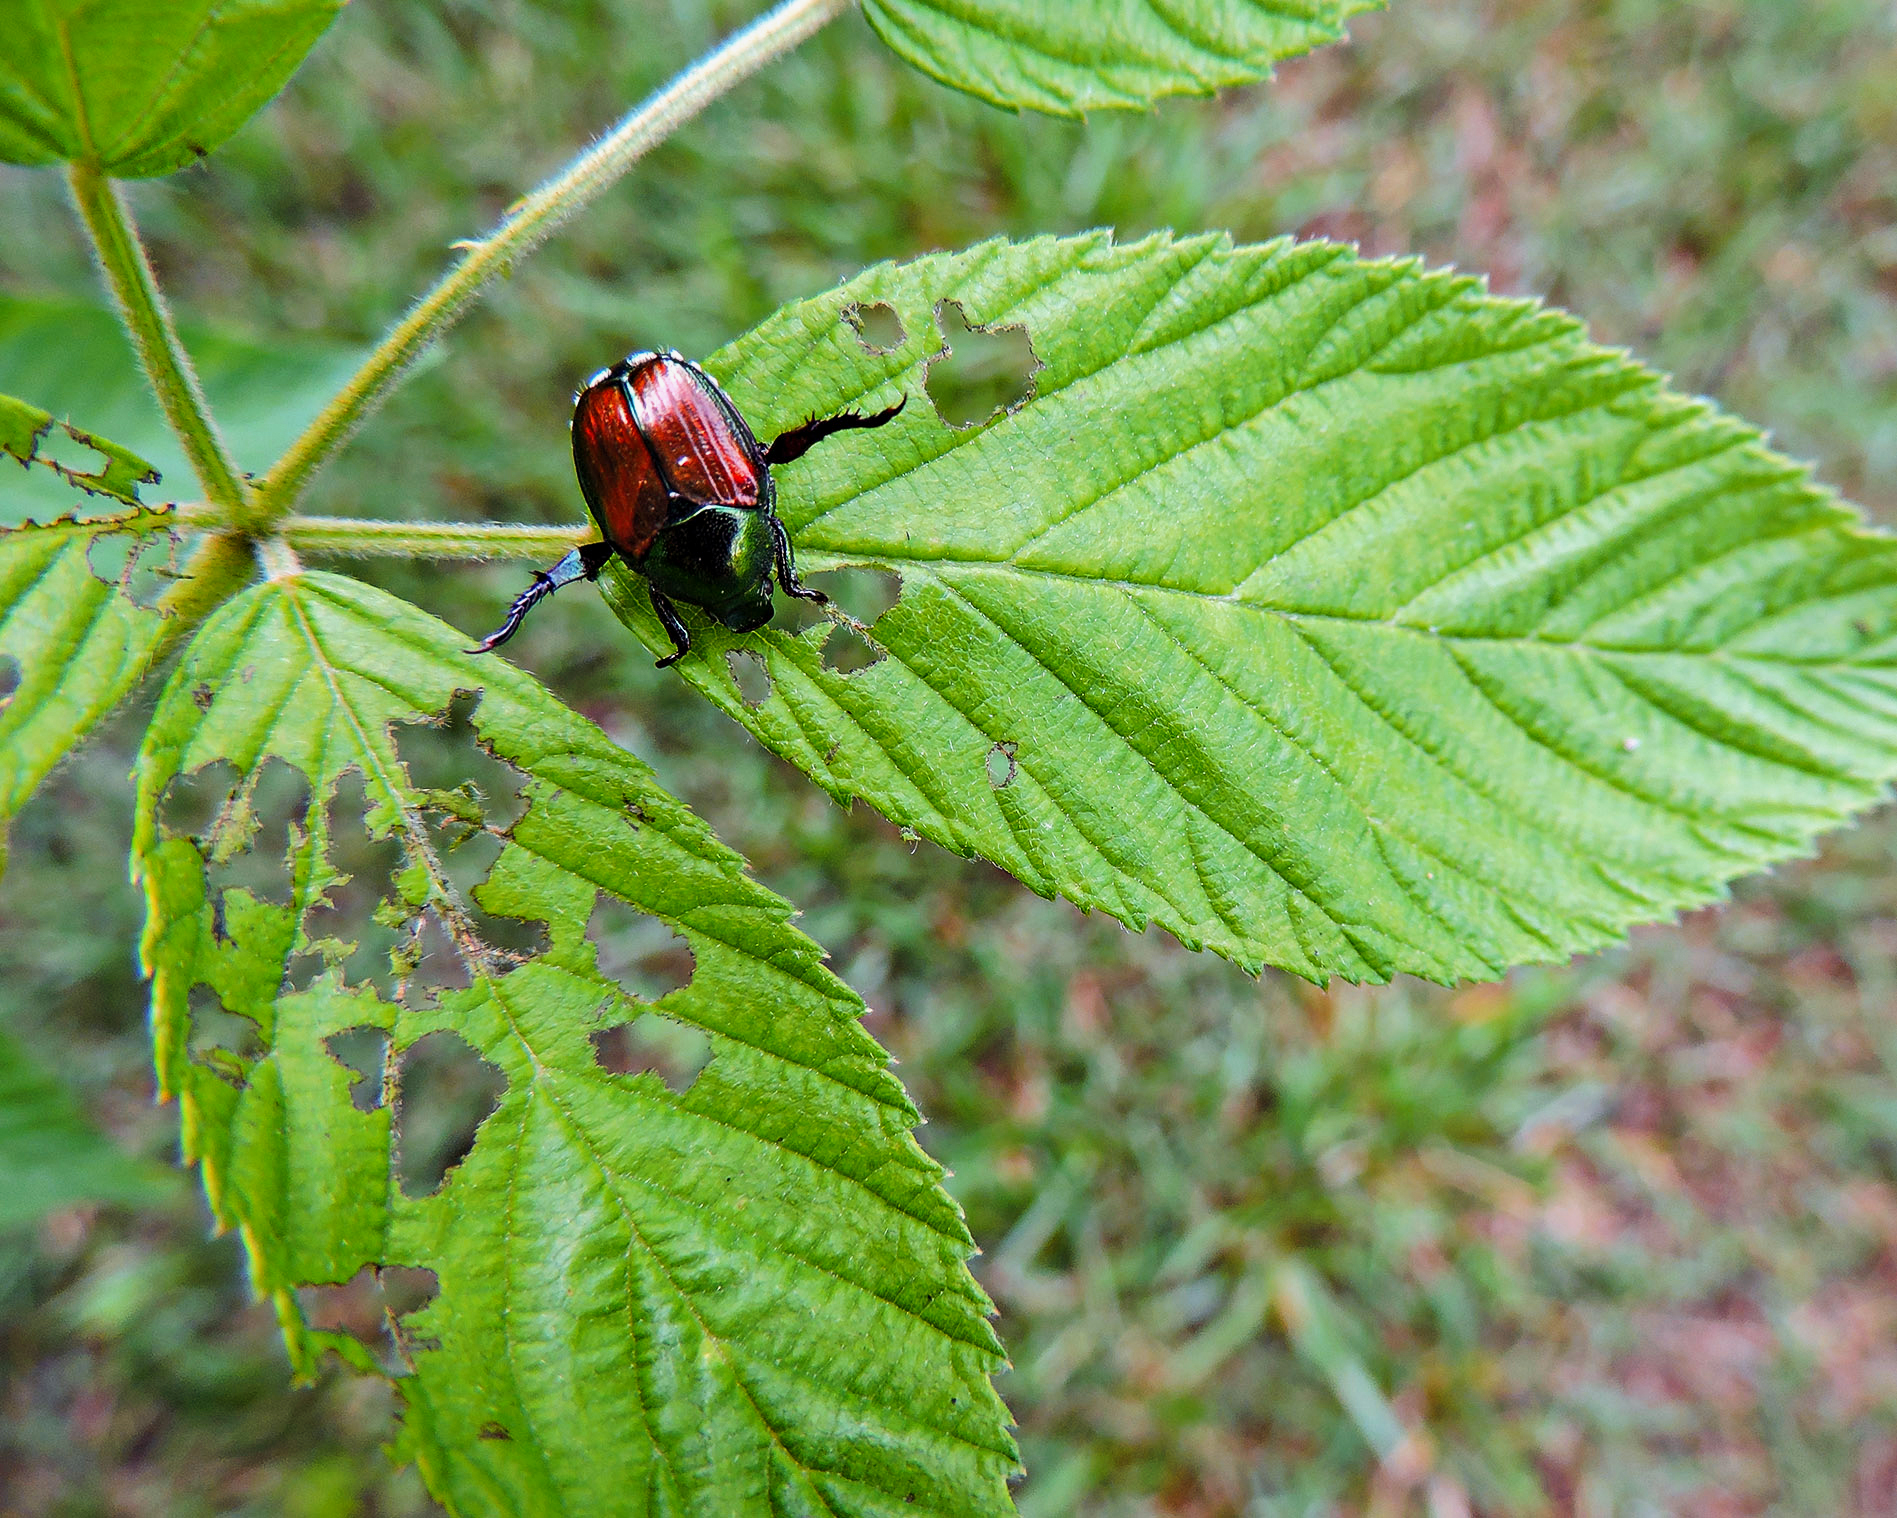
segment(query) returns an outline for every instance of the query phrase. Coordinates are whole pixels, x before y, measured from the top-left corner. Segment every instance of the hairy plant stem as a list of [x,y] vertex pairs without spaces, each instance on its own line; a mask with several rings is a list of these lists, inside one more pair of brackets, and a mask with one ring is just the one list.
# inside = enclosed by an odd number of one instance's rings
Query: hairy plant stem
[[521,201],[488,237],[463,244],[464,257],[382,340],[351,379],[260,482],[254,528],[265,527],[287,514],[310,477],[352,434],[398,382],[406,369],[449,327],[489,281],[505,271],[624,174],[640,158],[728,90],[847,10],[854,0],[786,0],[694,64],[623,119],[606,137]]
[[331,517],[289,516],[277,523],[277,530],[292,548],[309,555],[424,558],[481,561],[489,560],[557,558],[576,545],[597,535],[589,523],[564,528],[490,523],[393,522]]
[[157,601],[157,609],[167,616],[150,660],[154,667],[202,623],[207,616],[253,577],[256,567],[251,540],[238,533],[224,532],[207,535],[197,546],[169,590]]
[[220,509],[224,524],[250,527],[251,491],[218,435],[196,373],[173,325],[127,207],[116,185],[97,168],[78,162],[68,166],[68,182],[75,205],[91,237],[96,257],[145,373],[209,500]]

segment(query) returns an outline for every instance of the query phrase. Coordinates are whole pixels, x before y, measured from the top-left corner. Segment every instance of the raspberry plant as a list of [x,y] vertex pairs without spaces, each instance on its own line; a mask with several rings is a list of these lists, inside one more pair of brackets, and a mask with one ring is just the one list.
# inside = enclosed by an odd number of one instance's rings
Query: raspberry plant
[[[331,554],[543,560],[591,534],[484,523],[376,523],[298,514],[308,481],[474,298],[706,103],[846,9],[847,0],[787,0],[680,76],[475,241],[260,474],[224,445],[114,181],[176,172],[212,151],[281,87],[338,10],[331,0],[97,5],[31,0],[0,63],[0,157],[62,168],[140,362],[198,481],[183,500],[132,453],[21,398],[0,398],[0,446],[99,502],[0,535],[0,650],[16,673],[0,722],[0,816],[148,678],[162,683],[140,756],[132,870],[145,892],[155,1065],[219,1224],[238,1229],[300,1373],[329,1353],[398,1384],[406,1409],[396,1449],[454,1512],[1006,1512],[1017,1456],[989,1378],[1002,1362],[960,1214],[910,1132],[918,1117],[859,1018],[864,1008],[774,897],[630,756],[534,680],[393,595],[303,564]],[[1456,276],[1319,243],[1160,236],[1124,246],[1104,233],[983,246],[880,267],[779,313],[705,362],[764,437],[815,414],[921,398],[954,322],[1025,335],[1037,364],[1022,403],[961,425],[915,403],[886,431],[840,439],[780,474],[781,510],[807,570],[883,570],[901,591],[880,618],[736,635],[697,617],[681,676],[840,801],[861,797],[905,828],[1137,928],[1156,921],[1190,946],[1317,979],[1483,978],[1613,941],[1626,927],[1702,903],[1875,801],[1897,765],[1897,553],[1754,431],[1587,338],[1573,319]],[[907,62],[999,106],[1066,114],[1260,80],[1275,61],[1340,38],[1355,1],[863,0],[869,22]],[[405,1053],[447,1036],[480,1056],[500,1093],[472,1148],[430,1192],[407,1184],[398,1126]],[[396,1323],[397,1364],[305,1319],[298,1291],[368,1269],[429,1271],[436,1294]],[[351,874],[335,818],[345,788],[395,855],[374,917],[395,945],[375,974],[328,924]],[[689,983],[647,998],[602,969],[587,924],[605,901],[657,918],[691,949]],[[478,742],[519,777],[521,802],[419,773],[402,740],[464,709]],[[227,881],[225,867],[260,848],[261,792],[287,772],[306,798],[282,839],[288,901]],[[166,544],[181,566],[154,604],[97,570],[102,543]],[[611,1035],[700,1044],[692,1072],[616,1072],[599,1055]],[[8,1116],[79,1150],[87,1142],[41,1081],[7,1081]],[[601,589],[628,629],[657,653],[669,647],[638,578],[612,568]],[[431,940],[458,963],[458,989],[417,990]],[[93,1191],[149,1184],[93,1152]],[[248,1033],[234,1048],[201,1037],[215,1010]],[[740,688],[734,658],[760,661],[769,691]],[[175,802],[195,785],[212,803],[194,826]],[[870,656],[853,669],[826,655],[855,636]],[[492,854],[472,883],[461,860],[477,841]]]

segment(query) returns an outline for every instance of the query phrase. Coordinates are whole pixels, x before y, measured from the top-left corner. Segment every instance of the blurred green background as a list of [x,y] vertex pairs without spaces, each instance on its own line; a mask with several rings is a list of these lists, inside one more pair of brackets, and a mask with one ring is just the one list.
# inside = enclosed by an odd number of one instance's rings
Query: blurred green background
[[[1015,1368],[1002,1381],[1025,1448],[1024,1514],[1897,1514],[1897,818],[1885,813],[1711,912],[1639,934],[1627,949],[1490,988],[1318,989],[1189,955],[1158,931],[1138,938],[832,804],[651,664],[595,598],[575,591],[531,621],[510,653],[646,759],[783,893],[871,1007],[976,1232]],[[904,72],[853,16],[711,109],[499,289],[319,482],[309,509],[381,516],[577,521],[563,424],[574,383],[635,345],[705,352],[775,308],[876,260],[989,237],[1098,226],[1328,235],[1486,272],[1498,290],[1542,295],[1762,425],[1885,524],[1897,524],[1897,14],[1887,0],[1404,0],[1266,87],[1082,125],[1004,116]],[[519,193],[756,4],[355,0],[283,98],[205,165],[131,194],[245,464],[260,470],[349,358]],[[0,1224],[0,1513],[407,1515],[432,1511],[414,1475],[379,1454],[397,1405],[388,1388],[340,1373],[292,1390],[268,1313],[248,1302],[237,1241],[208,1239],[202,1203],[154,1169],[118,1176],[119,1200]],[[126,869],[135,709],[60,771],[15,826],[0,896],[0,1030],[126,1150],[152,1160],[175,1154],[174,1114],[153,1107]],[[0,169],[0,384],[137,446],[153,427],[54,174]],[[491,626],[526,569],[367,565],[358,570],[467,629]],[[373,1340],[382,1308],[367,1282],[322,1308]],[[43,498],[3,476],[0,509],[14,519]]]

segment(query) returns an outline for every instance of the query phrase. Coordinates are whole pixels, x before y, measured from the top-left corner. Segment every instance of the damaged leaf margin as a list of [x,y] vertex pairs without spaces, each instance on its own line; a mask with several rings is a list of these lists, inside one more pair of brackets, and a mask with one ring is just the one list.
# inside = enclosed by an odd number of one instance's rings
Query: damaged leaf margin
[[[921,407],[778,471],[779,507],[807,572],[862,565],[898,574],[903,593],[867,635],[888,656],[851,673],[823,666],[827,628],[739,635],[699,621],[680,675],[842,802],[862,797],[901,826],[1140,929],[1156,921],[1189,946],[1322,979],[1483,979],[1613,942],[1629,926],[1720,898],[1730,879],[1809,849],[1815,836],[1878,801],[1897,768],[1897,540],[1878,533],[1745,426],[1586,335],[1567,314],[1487,294],[1478,280],[1326,244],[1157,236],[1125,246],[1100,233],[979,247],[870,269],[832,293],[793,305],[706,362],[761,436],[803,415],[882,406],[922,390],[940,302],[956,300],[975,324],[1025,323],[1041,366],[1027,405],[966,432]],[[656,651],[667,648],[637,578],[613,567],[601,581],[614,610]],[[889,353],[869,350],[844,313],[873,305],[892,309],[907,337]],[[741,647],[764,660],[772,694],[753,708],[737,697],[723,656]],[[1015,744],[1003,786],[985,768],[1000,743]]]
[[[762,1513],[783,1500],[831,1512],[883,1512],[891,1502],[954,1513],[1005,1513],[1015,1452],[987,1377],[1000,1363],[986,1299],[967,1272],[966,1226],[909,1132],[916,1115],[858,1020],[863,1008],[789,922],[790,912],[631,758],[526,675],[460,654],[456,634],[404,604],[356,582],[314,574],[254,586],[200,630],[163,694],[140,760],[135,864],[150,909],[144,942],[161,1084],[180,1099],[188,1156],[199,1163],[219,1221],[243,1232],[258,1289],[276,1300],[296,1364],[307,1374],[324,1348],[371,1372],[374,1360],[356,1341],[304,1327],[294,1288],[347,1280],[366,1265],[432,1269],[441,1295],[403,1322],[413,1351],[401,1452],[418,1460],[434,1492],[458,1511],[609,1511],[636,1491],[679,1509]],[[395,879],[404,910],[438,912],[463,948],[472,984],[419,1005],[389,1002],[328,972],[304,992],[283,992],[285,966],[307,943],[302,917],[337,879],[327,857],[327,799],[347,769],[362,774],[371,832],[399,837],[407,860]],[[472,724],[485,748],[526,775],[526,806],[473,899],[485,912],[546,922],[548,948],[524,963],[505,963],[476,940],[431,843],[423,794],[404,771],[391,727],[442,714],[457,691],[479,688]],[[386,1028],[393,1057],[433,1030],[451,1029],[504,1073],[507,1089],[466,1157],[432,1197],[406,1198],[392,1179],[388,1104],[365,1113],[348,1096],[356,1077],[324,1045],[336,1032]],[[223,759],[248,773],[274,755],[309,778],[311,803],[289,846],[292,902],[281,906],[232,887],[213,903],[197,843],[165,833],[158,808],[172,779]],[[646,1009],[598,973],[585,925],[601,890],[660,919],[688,941],[697,970],[656,1009],[708,1035],[711,1061],[682,1094],[651,1075],[611,1076],[596,1063],[591,1033]],[[257,1027],[263,1052],[237,1084],[189,1058],[189,990],[199,982]]]
[[52,470],[75,487],[88,493],[109,495],[135,507],[139,506],[138,485],[159,483],[161,475],[153,465],[128,449],[65,421],[56,424],[74,441],[97,452],[105,462],[93,471],[80,471],[45,454],[42,444],[55,425],[53,414],[17,398],[0,393],[0,449],[25,467],[37,463]]

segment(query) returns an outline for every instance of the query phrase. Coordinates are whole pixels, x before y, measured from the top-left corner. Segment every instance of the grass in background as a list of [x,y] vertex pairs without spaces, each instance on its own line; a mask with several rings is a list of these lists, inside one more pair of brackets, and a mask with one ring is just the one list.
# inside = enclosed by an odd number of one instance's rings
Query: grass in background
[[[993,870],[910,844],[865,811],[846,815],[661,672],[594,599],[578,595],[530,623],[512,652],[648,761],[783,893],[870,1005],[973,1224],[1016,1368],[1002,1386],[1023,1428],[1025,1514],[1887,1513],[1897,1508],[1897,1021],[1897,819],[1886,817],[1679,928],[1644,932],[1628,950],[1492,987],[1322,991],[1231,967],[1032,897]],[[1880,0],[1397,4],[1265,89],[1080,125],[1003,116],[906,74],[852,19],[718,105],[529,263],[320,481],[312,511],[577,521],[563,421],[574,382],[633,346],[706,351],[777,306],[873,261],[1006,232],[1226,227],[1242,238],[1317,232],[1488,271],[1499,290],[1544,294],[1774,433],[1887,522],[1897,521],[1897,19]],[[453,3],[426,8],[357,0],[282,101],[203,168],[133,192],[175,305],[194,322],[323,354],[372,338],[467,233],[752,6]],[[239,1250],[185,1200],[143,1211],[71,1209],[0,1243],[0,1513],[426,1513],[418,1481],[379,1456],[393,1398],[352,1377],[291,1391],[266,1313],[246,1305]],[[150,1108],[133,894],[122,880],[134,725],[122,724],[61,771],[16,826],[0,898],[0,1018],[134,1151],[171,1152],[173,1114]],[[98,298],[54,175],[0,170],[0,292]],[[491,626],[525,569],[365,569],[464,628]]]

